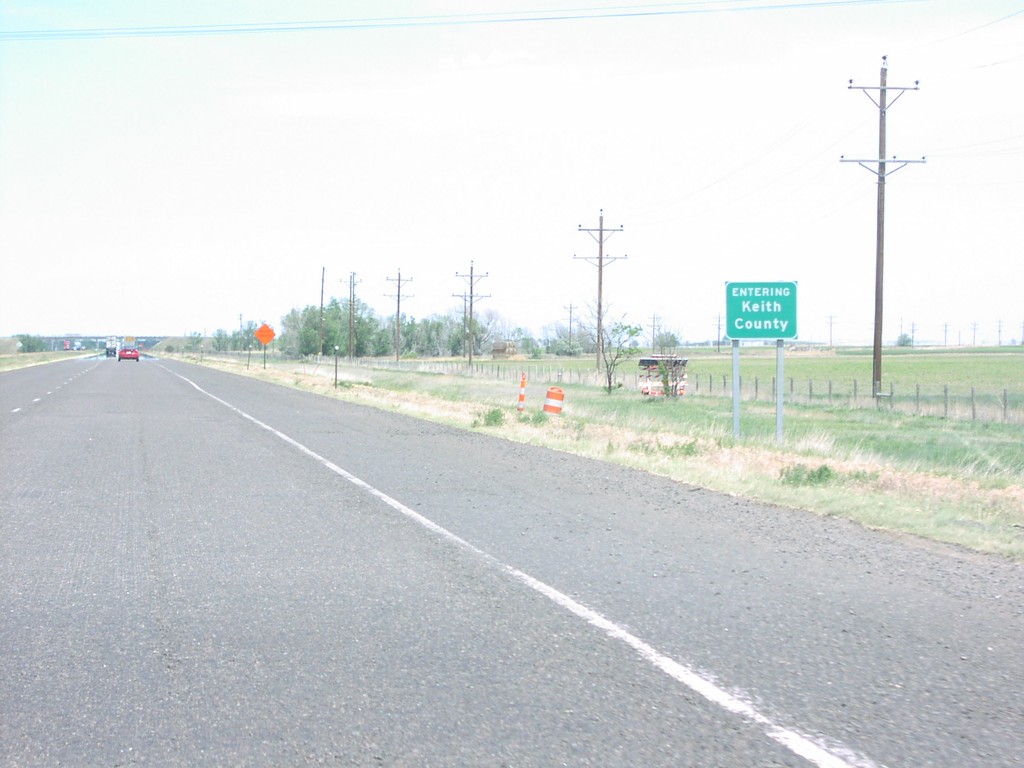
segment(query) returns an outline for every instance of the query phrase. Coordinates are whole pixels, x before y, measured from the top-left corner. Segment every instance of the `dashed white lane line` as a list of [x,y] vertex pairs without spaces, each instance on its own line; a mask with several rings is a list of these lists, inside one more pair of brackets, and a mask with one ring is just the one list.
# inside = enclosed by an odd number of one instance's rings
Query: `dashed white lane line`
[[818,740],[778,724],[762,713],[744,696],[724,690],[689,666],[665,655],[621,626],[556,589],[484,551],[357,477],[290,437],[204,389],[191,380],[169,369],[165,369],[200,392],[292,446],[328,469],[429,530],[487,562],[613,638],[634,649],[639,656],[670,677],[726,711],[760,727],[769,738],[818,768],[878,768],[876,763],[842,746],[821,747]]
[[[58,391],[85,373],[87,373],[97,366],[93,365],[93,366],[77,373],[73,376],[69,378],[59,385],[53,390],[46,392],[46,396],[52,396],[56,390]],[[13,413],[17,413],[22,411],[22,407],[15,407],[8,412]],[[39,397],[31,399],[33,404],[42,402],[43,398]]]

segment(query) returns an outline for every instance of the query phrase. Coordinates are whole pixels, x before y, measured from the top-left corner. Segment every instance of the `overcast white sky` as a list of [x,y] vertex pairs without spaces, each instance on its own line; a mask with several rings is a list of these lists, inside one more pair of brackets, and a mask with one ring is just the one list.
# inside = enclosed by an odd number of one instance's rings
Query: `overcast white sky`
[[[888,86],[921,86],[903,95],[888,111],[887,156],[928,160],[891,174],[886,185],[885,339],[913,332],[917,343],[1018,343],[1024,331],[1024,4],[1021,0],[605,2],[598,0],[291,0],[287,2],[87,0],[5,0],[0,6],[0,333],[170,335],[238,328],[240,318],[276,326],[289,309],[319,304],[321,269],[326,268],[326,295],[347,298],[349,272],[357,273],[356,295],[383,316],[395,312],[395,280],[401,269],[404,314],[419,318],[461,309],[471,262],[478,277],[476,312],[491,310],[534,333],[593,311],[597,276],[597,243],[577,227],[624,226],[607,240],[605,278],[608,316],[671,330],[691,342],[713,338],[725,310],[725,281],[798,281],[800,340],[871,343],[874,292],[876,177],[841,158],[878,158],[878,108],[853,85],[878,86],[882,55],[888,55]],[[103,30],[83,39],[67,32]]]

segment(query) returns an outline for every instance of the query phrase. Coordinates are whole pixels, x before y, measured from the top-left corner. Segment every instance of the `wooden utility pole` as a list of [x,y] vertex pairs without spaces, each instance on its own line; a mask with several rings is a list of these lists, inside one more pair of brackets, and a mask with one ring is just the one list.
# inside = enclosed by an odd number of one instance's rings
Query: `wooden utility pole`
[[603,356],[603,348],[604,344],[602,327],[603,319],[603,271],[605,263],[621,259],[626,259],[626,256],[618,257],[605,257],[604,252],[604,242],[615,232],[623,231],[621,224],[617,229],[605,230],[603,220],[603,208],[599,213],[599,225],[598,229],[578,227],[578,231],[590,234],[598,242],[598,255],[596,261],[591,257],[582,257],[574,256],[575,259],[582,259],[595,264],[598,269],[598,274],[596,331],[597,339],[596,367],[600,372]]
[[319,331],[318,337],[317,362],[319,362],[323,349],[323,337],[324,315],[324,291],[325,267],[322,267],[321,289],[320,300]]
[[402,279],[400,269],[399,269],[396,278],[385,278],[390,282],[396,283],[397,292],[388,296],[396,299],[395,336],[396,340],[395,349],[396,362],[400,361],[401,349],[401,308],[402,284],[412,282],[411,278]]
[[456,273],[456,276],[466,279],[469,287],[468,302],[468,307],[469,311],[468,318],[468,363],[471,368],[473,364],[474,347],[475,337],[473,323],[473,310],[475,298],[487,298],[490,296],[485,296],[475,295],[474,291],[476,283],[480,280],[489,276],[489,272],[482,275],[474,275],[474,264],[472,260],[469,275]]
[[349,335],[349,350],[348,355],[350,362],[354,357],[355,328],[354,323],[355,297],[356,273],[350,272],[349,283],[348,317]]
[[461,294],[452,294],[453,297],[462,299],[463,305],[463,330],[462,349],[461,356],[465,358],[468,348],[468,294],[464,292]]
[[[852,90],[861,90],[879,108],[879,150],[877,159],[848,159],[841,157],[841,162],[856,162],[877,176],[876,248],[874,327],[872,390],[873,397],[877,398],[882,395],[881,350],[882,346],[884,241],[885,181],[887,176],[912,163],[925,163],[925,157],[918,160],[886,159],[886,117],[888,108],[908,90],[919,90],[919,80],[911,87],[895,87],[887,85],[887,57],[884,55],[880,73],[880,83],[879,87],[854,86],[851,78],[848,88]],[[888,91],[896,91],[896,96],[889,102]],[[887,171],[887,161],[897,166]],[[870,92],[878,91],[877,99]]]

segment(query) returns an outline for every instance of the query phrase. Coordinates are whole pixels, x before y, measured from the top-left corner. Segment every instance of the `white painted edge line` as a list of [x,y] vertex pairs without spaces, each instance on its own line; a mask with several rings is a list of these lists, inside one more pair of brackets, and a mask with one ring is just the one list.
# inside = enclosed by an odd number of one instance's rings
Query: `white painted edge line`
[[809,737],[777,724],[735,693],[729,693],[685,664],[667,656],[607,618],[556,589],[501,561],[393,498],[290,437],[204,389],[187,377],[164,368],[200,392],[305,454],[323,466],[434,533],[479,557],[588,623],[632,648],[647,662],[712,703],[741,718],[762,727],[767,737],[818,768],[878,768],[877,764],[843,747],[835,746],[828,748],[821,746]]

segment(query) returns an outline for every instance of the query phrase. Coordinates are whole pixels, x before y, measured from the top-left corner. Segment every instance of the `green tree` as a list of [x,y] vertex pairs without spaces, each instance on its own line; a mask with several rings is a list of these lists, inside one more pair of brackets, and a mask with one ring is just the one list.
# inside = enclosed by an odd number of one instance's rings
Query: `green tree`
[[282,320],[282,331],[280,344],[286,354],[291,356],[304,357],[316,354],[319,335],[319,307],[307,305],[303,310],[293,309]]
[[217,329],[213,336],[213,349],[218,352],[222,352],[227,351],[230,347],[230,338],[225,329]]
[[250,321],[237,331],[232,331],[230,342],[230,346],[231,350],[244,351],[251,347],[255,348],[260,344],[255,338],[255,332],[258,327],[254,321]]
[[393,353],[394,347],[393,321],[389,325],[379,324],[373,332],[369,340],[369,355],[377,357],[382,357],[389,356]]
[[355,358],[374,355],[375,338],[381,326],[381,321],[366,304],[357,299],[351,302],[347,300],[338,305],[337,314],[333,309],[333,299],[328,312],[332,327],[336,328],[336,336],[328,334],[325,328],[325,339],[330,338],[330,349],[333,353],[333,345],[338,344],[340,354],[347,356],[350,350],[350,330],[351,332],[351,352]]
[[47,350],[46,343],[43,338],[26,334],[20,334],[16,337],[18,341],[18,348],[20,352],[39,352]]
[[623,319],[612,324],[610,328],[605,325],[602,329],[602,334],[604,338],[603,346],[601,351],[606,383],[606,391],[610,394],[614,388],[614,373],[621,362],[638,354],[640,350],[636,343],[643,331],[641,326],[627,324]]

